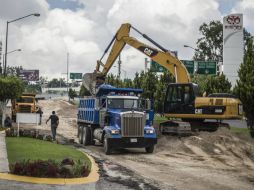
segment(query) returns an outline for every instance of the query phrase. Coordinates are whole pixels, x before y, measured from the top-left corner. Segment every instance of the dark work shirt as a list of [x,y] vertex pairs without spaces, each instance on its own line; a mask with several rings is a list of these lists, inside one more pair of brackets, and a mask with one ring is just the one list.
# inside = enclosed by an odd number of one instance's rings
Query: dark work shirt
[[59,119],[57,115],[50,115],[49,119],[51,120],[51,125],[57,125]]

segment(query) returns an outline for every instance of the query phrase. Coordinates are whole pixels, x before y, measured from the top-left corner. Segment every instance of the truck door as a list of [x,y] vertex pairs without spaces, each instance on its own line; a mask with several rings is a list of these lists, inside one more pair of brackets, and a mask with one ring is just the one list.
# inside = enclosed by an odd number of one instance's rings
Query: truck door
[[107,121],[105,121],[106,117],[105,119],[106,115],[106,106],[107,108],[106,103],[106,99],[104,96],[101,100],[100,98],[99,107],[100,107],[99,114],[99,122],[101,127],[104,127],[106,125]]

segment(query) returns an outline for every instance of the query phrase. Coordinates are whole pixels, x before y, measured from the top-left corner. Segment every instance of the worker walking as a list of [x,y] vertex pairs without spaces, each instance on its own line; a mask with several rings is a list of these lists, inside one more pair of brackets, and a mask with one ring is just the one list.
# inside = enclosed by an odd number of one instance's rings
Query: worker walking
[[41,125],[42,117],[43,112],[40,107],[39,107],[37,111],[35,112],[38,113],[40,116],[39,125]]
[[55,113],[55,111],[52,111],[52,115],[50,115],[50,116],[46,122],[46,125],[48,121],[51,120],[51,129],[52,135],[54,142],[56,139],[56,130],[58,126],[59,122],[59,118],[58,117]]

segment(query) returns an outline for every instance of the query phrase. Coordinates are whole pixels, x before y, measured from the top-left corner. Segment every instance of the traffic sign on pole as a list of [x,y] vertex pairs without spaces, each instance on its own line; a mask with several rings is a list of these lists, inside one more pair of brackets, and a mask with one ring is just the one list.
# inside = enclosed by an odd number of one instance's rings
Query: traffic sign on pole
[[160,65],[156,62],[152,60],[151,59],[150,66],[150,70],[153,72],[163,72],[167,70],[162,66]]
[[197,61],[197,74],[213,75],[216,75],[217,62],[215,61]]
[[194,74],[194,61],[190,60],[181,60],[181,61],[185,66],[189,74]]
[[70,73],[70,79],[82,79],[82,73]]

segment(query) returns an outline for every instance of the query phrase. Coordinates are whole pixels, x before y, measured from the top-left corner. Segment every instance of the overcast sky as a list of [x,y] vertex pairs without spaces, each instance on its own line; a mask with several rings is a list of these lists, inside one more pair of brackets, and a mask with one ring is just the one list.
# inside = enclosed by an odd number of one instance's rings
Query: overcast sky
[[[95,68],[96,60],[100,58],[104,50],[121,24],[128,22],[153,39],[163,46],[172,51],[176,50],[180,59],[191,59],[194,53],[192,49],[184,48],[183,45],[187,44],[195,47],[196,40],[200,37],[198,29],[201,24],[213,20],[222,20],[223,16],[232,13],[244,13],[244,27],[254,35],[254,27],[253,23],[254,13],[254,0],[142,0],[0,0],[0,40],[5,43],[6,22],[31,13],[40,13],[41,17],[31,17],[9,24],[9,29],[8,52],[19,48],[23,51],[13,53],[8,55],[8,65],[15,66],[21,65],[26,69],[40,69],[40,76],[55,77],[65,77],[60,73],[66,73],[66,56],[68,51],[70,54],[70,72],[92,72]],[[127,77],[133,77],[135,72],[144,69],[144,60],[145,56],[133,48],[126,46],[121,55],[123,64],[122,67],[127,73]],[[146,43],[148,43],[137,34],[132,31],[131,35]],[[111,68],[113,73],[117,73],[117,68]]]

